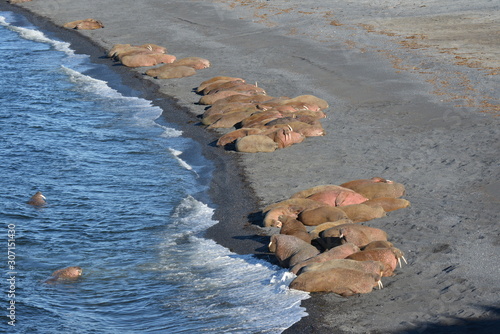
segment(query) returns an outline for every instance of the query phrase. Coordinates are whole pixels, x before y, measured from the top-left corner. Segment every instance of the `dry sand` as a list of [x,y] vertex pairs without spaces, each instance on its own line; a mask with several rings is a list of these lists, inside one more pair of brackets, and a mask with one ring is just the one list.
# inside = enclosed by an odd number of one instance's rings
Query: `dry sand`
[[[384,279],[384,290],[344,299],[333,294],[315,294],[303,303],[310,315],[290,328],[286,333],[491,332],[500,325],[500,266],[496,258],[500,251],[499,206],[500,193],[499,170],[499,39],[499,7],[492,1],[481,0],[472,2],[451,0],[431,1],[325,1],[148,1],[114,0],[100,1],[35,0],[20,5],[62,27],[66,22],[87,18],[98,19],[104,23],[105,29],[79,32],[107,51],[115,43],[164,45],[177,57],[197,56],[208,58],[213,66],[187,78],[160,81],[143,77],[144,69],[129,71],[117,66],[129,83],[146,91],[156,90],[149,82],[157,83],[160,92],[177,100],[178,104],[192,112],[188,115],[172,107],[165,113],[168,120],[177,120],[186,132],[202,143],[204,154],[215,161],[218,171],[215,175],[211,194],[218,205],[215,218],[221,222],[206,235],[237,252],[265,255],[266,236],[255,236],[264,232],[248,225],[258,220],[258,210],[265,205],[287,198],[296,191],[320,184],[338,184],[354,179],[381,176],[403,183],[412,206],[366,224],[387,230],[392,242],[405,252],[409,264],[398,270],[396,276]],[[209,144],[216,134],[194,125],[192,115],[203,113],[203,107],[195,104],[200,97],[191,91],[202,81],[217,75],[240,76],[264,88],[272,96],[313,94],[330,102],[329,118],[322,122],[328,134],[270,154],[240,154],[224,151]],[[99,59],[96,46],[77,38],[78,33],[67,32],[66,36],[79,51],[93,53],[95,61],[112,64],[109,59]]]

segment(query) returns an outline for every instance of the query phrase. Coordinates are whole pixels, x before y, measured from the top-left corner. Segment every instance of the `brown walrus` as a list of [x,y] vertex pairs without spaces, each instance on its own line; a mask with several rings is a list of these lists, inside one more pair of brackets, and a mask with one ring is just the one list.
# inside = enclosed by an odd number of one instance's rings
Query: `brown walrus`
[[192,76],[196,74],[196,70],[193,68],[188,66],[176,65],[172,63],[168,63],[159,67],[147,70],[145,74],[158,79],[170,79],[187,77]]
[[332,222],[347,218],[349,217],[343,210],[337,207],[327,206],[322,206],[320,207],[303,211],[298,215],[298,219],[305,225],[310,226],[316,226],[322,224],[326,222]]
[[358,193],[346,188],[339,187],[338,189],[334,189],[317,192],[307,197],[307,198],[315,200],[326,204],[332,206],[342,206],[354,204],[359,204],[369,199]]
[[359,247],[351,243],[346,243],[342,245],[333,248],[307,260],[301,262],[292,267],[291,272],[297,275],[301,268],[313,263],[318,263],[325,262],[330,260],[339,259],[344,259],[348,256],[359,251]]
[[302,269],[299,275],[306,272],[326,270],[337,268],[351,269],[379,275],[383,274],[384,268],[384,264],[378,261],[366,260],[368,261],[359,261],[343,258],[345,259],[332,259],[327,261],[311,263],[304,267]]
[[[317,225],[313,230],[309,231],[309,233],[313,239],[319,238],[319,236],[321,232],[330,228],[333,227],[346,224],[350,224],[354,223],[348,218],[344,218],[339,220],[326,222],[321,224]],[[328,249],[330,248],[332,247],[328,247]]]
[[362,247],[370,243],[370,242],[380,240],[387,241],[387,233],[380,229],[362,225],[358,224],[345,224],[330,228],[320,233],[320,237],[323,239],[336,238],[340,239],[340,243],[344,243],[347,242],[352,243],[359,247]]
[[388,197],[399,198],[405,194],[405,188],[403,184],[394,182],[391,183],[377,182],[375,183],[370,183],[355,185],[350,185],[348,188],[353,190],[358,193],[362,194],[364,196],[369,199],[373,199],[383,197]]
[[378,241],[373,241],[361,248],[361,250],[368,250],[378,248],[390,248],[395,246],[390,242],[389,241],[377,240]]
[[384,268],[383,276],[393,276],[398,263],[401,267],[401,258],[406,262],[402,251],[394,247],[389,248],[377,248],[361,251],[350,255],[346,258],[359,261],[365,261],[370,260],[383,262]]
[[290,288],[310,292],[333,292],[342,296],[349,296],[360,293],[368,293],[372,291],[374,287],[379,286],[380,288],[380,275],[374,274],[352,269],[340,268],[333,268],[331,269],[306,272],[299,275],[290,283]]
[[217,76],[210,79],[204,81],[198,86],[197,91],[198,93],[202,93],[206,87],[218,81],[221,83],[224,82],[234,81],[238,81],[245,82],[245,80],[241,78],[236,77],[222,76]]
[[315,256],[319,254],[319,251],[314,246],[294,236],[281,234],[275,234],[271,236],[271,241],[269,245],[269,250],[274,253],[281,266],[287,268],[292,267],[299,263]]
[[340,206],[339,208],[344,211],[348,218],[352,220],[355,223],[368,221],[373,219],[380,218],[386,216],[386,213],[382,206],[375,205],[371,206],[364,204],[367,202],[363,202],[363,203],[344,206]]
[[86,19],[69,22],[63,25],[63,27],[71,29],[86,30],[93,30],[97,29],[104,28],[104,25],[100,21],[90,18]]
[[173,64],[175,65],[191,67],[196,70],[199,70],[204,69],[210,67],[210,61],[204,58],[198,57],[187,57],[175,60]]
[[33,206],[44,206],[46,203],[46,197],[39,191],[37,191],[30,199],[27,203]]
[[283,216],[279,216],[278,220],[281,225],[280,234],[291,235],[296,237],[308,243],[311,243],[311,237],[307,231],[306,227],[299,221],[289,216],[285,216],[281,215]]
[[410,206],[410,202],[408,200],[400,198],[384,197],[377,197],[379,198],[372,199],[362,203],[365,205],[372,206],[381,206],[384,210],[386,212],[394,211],[400,209]]
[[57,281],[64,281],[75,280],[79,278],[82,274],[83,272],[81,267],[75,266],[70,266],[72,267],[68,267],[54,271],[48,279],[43,282],[48,283],[54,283]]
[[278,144],[268,137],[268,136],[256,134],[257,135],[251,135],[247,136],[237,139],[235,145],[236,151],[241,152],[249,153],[268,152],[273,152],[278,148]]
[[299,206],[293,205],[288,205],[276,206],[271,209],[265,212],[265,217],[264,215],[263,223],[265,227],[281,227],[280,217],[283,216],[291,217],[295,219],[302,208]]
[[381,177],[373,177],[370,179],[361,179],[349,181],[342,184],[340,186],[348,188],[360,186],[367,184],[378,183],[393,183],[393,181],[385,179]]
[[295,206],[300,207],[300,211],[299,212],[311,209],[314,209],[325,205],[309,199],[303,198],[288,198],[290,199],[283,200],[266,206],[262,211],[265,212],[269,211],[277,207],[288,206],[292,205]]

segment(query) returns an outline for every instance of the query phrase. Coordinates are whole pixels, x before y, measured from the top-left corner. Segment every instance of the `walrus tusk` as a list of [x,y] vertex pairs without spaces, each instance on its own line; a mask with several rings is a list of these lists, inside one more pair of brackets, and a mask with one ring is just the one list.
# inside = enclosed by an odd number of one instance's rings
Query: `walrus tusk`
[[383,288],[383,284],[382,284],[381,280],[378,280],[378,283],[377,281],[379,289],[382,289]]
[[400,268],[402,267],[401,262],[401,258],[398,258],[398,261]]
[[339,237],[339,239],[342,239],[343,238],[343,234],[342,233]]
[[153,51],[153,49],[151,45],[147,45],[147,49],[150,51]]
[[404,256],[402,256],[400,257],[404,260],[405,264],[408,264]]
[[293,131],[292,127],[288,124],[287,125],[291,132],[292,131]]

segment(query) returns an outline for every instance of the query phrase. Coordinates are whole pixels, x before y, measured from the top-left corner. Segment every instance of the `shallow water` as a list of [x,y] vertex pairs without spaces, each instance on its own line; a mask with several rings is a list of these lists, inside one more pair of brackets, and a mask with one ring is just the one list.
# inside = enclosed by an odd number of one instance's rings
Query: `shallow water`
[[[299,302],[309,295],[286,289],[291,277],[283,270],[250,256],[238,255],[202,236],[204,231],[217,222],[212,219],[213,209],[204,201],[213,165],[199,155],[200,146],[161,119],[162,110],[132,92],[126,96],[111,87],[120,87],[120,82],[107,82],[98,78],[114,78],[107,67],[91,64],[87,56],[74,54],[67,44],[39,31],[22,17],[9,12],[0,12],[0,104],[2,148],[0,160],[2,182],[0,212],[3,229],[4,248],[10,241],[11,252],[3,261],[2,290],[12,292],[1,299],[4,312],[12,317],[3,317],[1,327],[19,333],[279,333],[306,315]],[[54,270],[73,265],[82,266],[84,274],[81,279],[55,284],[43,283]],[[48,205],[34,209],[25,202],[38,190],[45,194]]]

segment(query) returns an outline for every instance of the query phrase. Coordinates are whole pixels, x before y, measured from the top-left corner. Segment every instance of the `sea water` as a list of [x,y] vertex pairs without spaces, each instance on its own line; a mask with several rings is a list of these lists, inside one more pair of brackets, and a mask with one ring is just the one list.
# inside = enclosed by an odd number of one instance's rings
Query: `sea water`
[[[10,12],[0,12],[0,47],[1,193],[0,212],[2,231],[0,235],[2,272],[1,328],[17,333],[280,333],[307,314],[299,303],[309,295],[287,289],[292,277],[286,271],[248,255],[238,255],[202,236],[204,231],[217,222],[212,219],[213,211],[208,202],[203,202],[211,176],[212,164],[193,152],[200,152],[199,144],[186,137],[172,124],[167,124],[161,117],[163,110],[137,95],[124,94],[103,79],[112,72],[107,67],[90,63],[90,57],[75,54],[68,44],[40,31],[21,16]],[[78,280],[51,284],[43,283],[53,271],[68,266],[83,267],[83,276]],[[25,203],[37,191],[42,191],[47,198],[47,205],[38,209]]]

